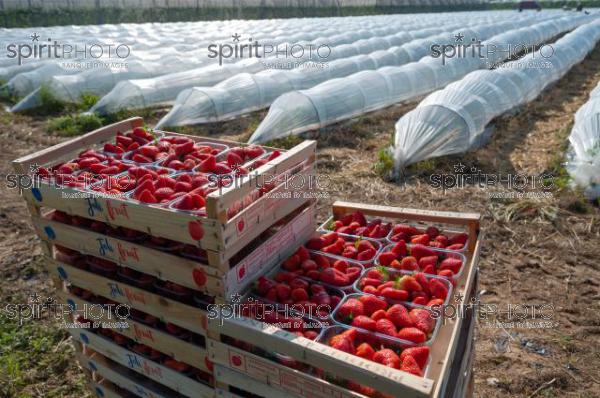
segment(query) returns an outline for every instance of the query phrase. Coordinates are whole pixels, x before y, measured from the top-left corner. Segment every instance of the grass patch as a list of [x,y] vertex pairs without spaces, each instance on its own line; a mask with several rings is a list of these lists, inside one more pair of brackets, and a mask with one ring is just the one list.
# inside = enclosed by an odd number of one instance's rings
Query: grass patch
[[103,126],[104,122],[101,118],[94,114],[77,114],[73,115],[67,115],[48,120],[47,133],[59,135],[57,136],[70,137],[80,135],[91,131]]
[[[0,317],[0,379],[0,396],[7,397],[27,397],[35,395],[35,391],[44,391],[44,396],[48,397],[77,396],[81,397],[88,396],[85,390],[84,376],[77,371],[74,356],[74,348],[66,342],[68,334],[56,325],[42,324],[42,320],[25,320],[21,326],[14,320],[9,318],[3,313]],[[77,375],[75,380],[67,377],[67,373],[72,373]]]
[[392,155],[388,148],[381,148],[378,153],[378,160],[373,166],[374,171],[380,176],[385,179],[389,179],[392,175],[394,166],[394,160]]
[[281,138],[267,141],[261,145],[268,146],[278,148],[286,149],[290,149],[295,146],[303,142],[303,138],[298,135],[292,135]]
[[41,103],[39,107],[35,108],[36,113],[41,113],[47,115],[53,114],[57,114],[65,110],[67,103],[58,99],[46,85],[42,85],[39,89],[39,95]]

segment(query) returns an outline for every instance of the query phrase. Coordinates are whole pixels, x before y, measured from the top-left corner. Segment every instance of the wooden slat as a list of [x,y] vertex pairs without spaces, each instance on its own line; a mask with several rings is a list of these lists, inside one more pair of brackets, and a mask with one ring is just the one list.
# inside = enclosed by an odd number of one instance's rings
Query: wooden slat
[[125,367],[109,360],[98,353],[87,356],[80,353],[77,356],[78,360],[81,365],[122,388],[138,396],[149,398],[173,398],[176,394],[153,382],[143,376],[129,373],[131,371]]
[[149,360],[135,353],[117,345],[105,338],[90,332],[84,329],[73,328],[68,330],[74,339],[87,346],[106,357],[159,383],[190,398],[214,398],[214,390],[207,386],[166,367],[162,365]]
[[[238,387],[267,398],[277,398],[286,395],[303,398],[328,398],[332,397],[343,398],[353,398],[364,397],[362,395],[310,375],[227,345],[210,340],[209,343],[211,358],[215,363],[215,377],[217,381]],[[233,363],[234,356],[239,362],[238,366]]]
[[190,306],[132,286],[106,278],[102,276],[61,263],[53,259],[48,259],[50,266],[50,271],[62,279],[67,281],[78,287],[89,290],[96,294],[127,305],[156,317],[165,322],[170,322],[199,334],[206,335],[206,312],[196,307]]
[[[131,319],[119,319],[118,322],[128,324],[128,328],[121,328],[115,329],[117,332],[140,343],[148,346],[189,365],[200,369],[211,374],[211,370],[206,365],[206,359],[208,354],[205,348],[180,339],[168,333],[141,323]],[[94,303],[89,302],[71,294],[67,293],[60,293],[62,300],[70,305],[75,305],[76,309],[93,308]],[[116,322],[114,314],[105,311],[99,316],[94,318],[93,321],[112,323]]]

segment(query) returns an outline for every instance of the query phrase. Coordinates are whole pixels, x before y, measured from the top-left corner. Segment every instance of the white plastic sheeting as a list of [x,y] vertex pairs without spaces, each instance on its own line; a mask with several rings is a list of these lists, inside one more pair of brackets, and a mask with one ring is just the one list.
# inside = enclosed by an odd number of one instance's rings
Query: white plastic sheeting
[[[377,69],[386,66],[397,66],[418,60],[428,53],[431,45],[447,39],[450,34],[462,28],[463,24],[452,24],[440,29],[425,29],[404,33],[411,41],[400,46],[394,46],[384,50],[375,51],[368,54],[335,60],[329,63],[323,68],[308,67],[291,70],[269,70],[252,75],[244,74],[235,76],[213,87],[197,87],[181,92],[172,110],[159,121],[157,127],[186,125],[222,121],[234,118],[243,114],[267,107],[278,97],[290,91],[307,89],[330,79],[339,78],[362,71]],[[514,26],[513,22],[498,22],[494,23],[490,20],[472,21],[474,29],[476,21],[482,24],[476,33],[493,31],[497,33]],[[446,31],[440,35],[440,30]]]
[[567,156],[566,168],[576,185],[581,186],[584,190],[584,194],[587,198],[592,200],[600,197],[600,84],[598,84],[594,90],[590,93],[590,98],[577,112],[575,116],[575,122],[569,138],[570,145]]
[[[433,93],[426,98],[412,111],[403,116],[397,123],[392,150],[396,173],[400,173],[404,166],[426,159],[445,155],[461,153],[485,143],[492,130],[485,127],[494,118],[509,110],[534,99],[550,84],[554,83],[567,73],[574,65],[582,61],[600,39],[600,20],[596,19],[579,27],[552,44],[553,52],[542,48],[520,59],[509,62],[494,70],[482,70],[471,73],[461,80],[449,85],[444,89]],[[589,120],[584,109],[578,119]],[[577,147],[589,146],[585,144]]]
[[[250,139],[250,142],[261,142],[307,131],[318,128],[403,101],[416,98],[463,77],[471,71],[488,67],[488,63],[495,64],[510,55],[504,51],[498,51],[484,58],[468,56],[445,59],[445,64],[438,58],[427,56],[416,62],[398,67],[386,67],[373,71],[364,71],[344,78],[329,80],[310,89],[289,92],[276,99],[271,106],[267,115]],[[529,46],[541,43],[590,20],[591,16],[572,16],[547,19],[545,14],[541,14],[542,22],[537,23],[528,16],[514,15],[513,27],[526,26],[496,35],[482,44],[494,45],[500,49],[507,49],[509,44],[514,48],[517,44]],[[489,38],[493,30],[478,29],[478,33],[468,30],[461,32],[468,39],[472,37]]]
[[[155,106],[162,106],[172,104],[180,92],[193,86],[212,86],[230,77],[244,73],[254,73],[270,69],[268,64],[272,62],[287,68],[309,60],[308,51],[304,57],[296,56],[293,63],[279,62],[272,58],[256,58],[220,66],[216,64],[179,73],[174,73],[163,75],[153,79],[142,79],[121,81],[89,111],[101,114],[113,113],[121,109],[145,108]],[[316,39],[311,42],[315,45],[326,44],[331,50],[331,54],[327,57],[326,61],[389,47],[411,38],[442,31],[438,28],[430,28],[417,31],[414,35],[407,32],[402,32],[391,35],[389,33],[401,29],[412,29],[403,22],[398,25],[369,31],[352,32]]]
[[[370,35],[372,30],[382,28],[391,31],[389,24],[393,22],[393,16],[386,17],[334,19],[325,25],[322,19],[268,20],[261,25],[253,21],[237,21],[222,25],[211,23],[212,28],[206,31],[199,24],[189,31],[186,24],[146,24],[130,29],[131,25],[122,25],[115,31],[109,31],[93,29],[60,29],[39,34],[43,39],[47,35],[56,41],[72,44],[70,38],[74,31],[84,35],[74,43],[79,48],[90,47],[92,43],[99,43],[105,46],[112,45],[113,50],[119,44],[128,44],[132,55],[123,60],[107,55],[98,59],[109,65],[109,61],[125,61],[128,67],[119,66],[110,68],[92,69],[70,76],[63,75],[55,76],[50,73],[34,76],[35,81],[28,84],[20,84],[19,87],[28,87],[38,82],[47,83],[48,88],[58,99],[66,101],[78,101],[82,93],[105,94],[120,80],[152,77],[171,72],[176,72],[219,62],[216,58],[208,58],[208,44],[232,44],[231,34],[241,32],[243,40],[250,37],[261,42],[262,46],[275,46],[288,47],[292,43],[306,43],[314,41],[327,42],[327,38],[336,35],[343,28],[347,31],[346,40],[355,40],[361,37]],[[13,112],[30,109],[40,104],[40,93],[37,89],[12,108]],[[31,71],[31,65],[43,65],[53,62],[47,59],[39,60],[35,59],[17,68],[11,66],[0,72],[5,77],[14,76],[17,70]],[[23,42],[23,31],[10,36],[22,37],[16,42]],[[232,63],[236,58],[227,58],[225,62]],[[9,45],[10,40],[3,38],[2,42]],[[249,28],[251,34],[243,35]],[[12,83],[5,88],[15,88]],[[433,19],[429,19],[429,24],[433,24]],[[220,29],[213,28],[221,25]],[[407,22],[403,16],[402,21]],[[32,75],[21,78],[26,79]]]

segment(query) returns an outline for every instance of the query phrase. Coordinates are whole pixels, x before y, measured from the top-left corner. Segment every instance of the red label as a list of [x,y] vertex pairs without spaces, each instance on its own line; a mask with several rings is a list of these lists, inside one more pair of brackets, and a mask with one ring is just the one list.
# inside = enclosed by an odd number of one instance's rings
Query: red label
[[110,204],[112,203],[108,199],[106,202],[108,214],[110,219],[114,220],[119,217],[126,218],[124,219],[129,219],[128,213],[127,210],[127,204],[123,203],[116,206],[116,207]]
[[125,261],[128,259],[132,259],[138,262],[140,261],[139,256],[137,249],[138,248],[132,247],[128,248],[123,245],[119,242],[117,244],[117,248],[119,255],[119,261]]
[[149,340],[154,342],[154,340],[152,330],[148,329],[144,329],[140,328],[137,324],[133,324],[134,328],[134,332],[137,339],[144,339]]

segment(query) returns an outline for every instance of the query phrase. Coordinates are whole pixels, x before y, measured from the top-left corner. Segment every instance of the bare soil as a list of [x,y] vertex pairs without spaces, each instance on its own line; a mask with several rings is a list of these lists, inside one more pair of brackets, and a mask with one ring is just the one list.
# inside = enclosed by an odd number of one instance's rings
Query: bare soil
[[[477,329],[475,372],[475,397],[600,397],[600,210],[584,202],[578,193],[559,184],[549,191],[551,196],[541,199],[493,199],[491,195],[509,192],[507,187],[499,186],[482,189],[473,185],[445,190],[433,187],[429,179],[432,174],[454,174],[454,165],[458,163],[475,167],[485,173],[538,175],[544,172],[558,173],[575,111],[587,100],[587,95],[600,79],[600,48],[596,48],[593,53],[557,84],[550,88],[534,101],[511,115],[502,116],[493,122],[494,134],[490,143],[483,148],[462,156],[447,157],[413,167],[404,184],[385,182],[373,169],[379,150],[389,144],[396,120],[415,106],[416,102],[389,108],[309,135],[318,138],[318,172],[331,177],[330,197],[319,202],[319,217],[324,220],[334,199],[440,210],[475,211],[484,214],[483,229],[485,242],[480,264],[481,302],[507,310],[509,305],[551,304],[554,309],[551,327],[531,329],[492,327],[481,319]],[[21,300],[33,291],[48,297],[53,289],[41,265],[38,243],[28,219],[27,209],[17,192],[0,183],[0,251],[3,276],[0,286],[2,302]],[[0,113],[0,165],[2,174],[11,173],[10,161],[58,142],[60,138],[46,135],[44,119]],[[63,391],[59,396],[80,397],[81,389],[69,390],[68,386],[82,382],[76,366],[71,364],[52,373],[33,369],[36,373],[17,389],[20,394],[47,396],[44,391]],[[185,130],[212,134],[219,137],[246,140],[263,113],[215,127]],[[40,327],[53,328],[53,322],[44,319]]]

